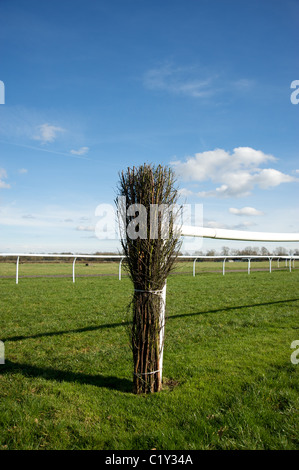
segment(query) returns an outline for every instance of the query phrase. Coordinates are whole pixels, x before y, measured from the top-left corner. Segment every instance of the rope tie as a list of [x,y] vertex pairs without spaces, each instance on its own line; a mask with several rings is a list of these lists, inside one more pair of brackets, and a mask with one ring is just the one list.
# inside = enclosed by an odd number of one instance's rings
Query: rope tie
[[161,295],[163,294],[163,290],[144,290],[134,289],[134,292],[147,293],[149,293],[157,295]]
[[155,370],[157,371],[154,371],[146,373],[135,373],[134,371],[134,375],[139,376],[143,375],[147,375],[154,374],[160,372],[160,370]]

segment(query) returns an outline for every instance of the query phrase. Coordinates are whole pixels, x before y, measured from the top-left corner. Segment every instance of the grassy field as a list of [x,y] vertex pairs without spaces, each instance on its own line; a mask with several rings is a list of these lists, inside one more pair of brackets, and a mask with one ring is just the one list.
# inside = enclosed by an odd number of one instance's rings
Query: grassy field
[[[130,281],[125,276],[120,283],[116,277],[80,277],[74,285],[69,278],[46,278],[24,279],[16,286],[14,279],[0,279],[0,338],[5,344],[5,365],[0,365],[0,449],[155,449],[159,450],[224,449],[299,449],[299,366],[291,363],[291,342],[299,339],[299,271],[281,271],[273,272],[233,273],[222,276],[217,273],[204,273],[194,278],[189,274],[172,276],[168,279],[166,336],[164,356],[164,388],[161,393],[148,396],[137,396],[132,393],[132,362],[128,331],[129,318],[127,308],[132,292]],[[57,275],[63,266],[48,265]],[[118,273],[118,264],[109,267]],[[187,270],[193,271],[190,262]]]

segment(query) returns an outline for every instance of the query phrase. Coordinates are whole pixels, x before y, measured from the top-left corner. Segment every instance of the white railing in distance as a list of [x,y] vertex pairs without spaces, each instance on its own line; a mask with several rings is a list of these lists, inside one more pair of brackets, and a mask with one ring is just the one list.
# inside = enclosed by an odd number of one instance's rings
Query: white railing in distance
[[184,225],[176,228],[182,236],[186,236],[206,238],[229,240],[249,241],[270,242],[299,242],[299,233],[282,233],[260,232],[241,231],[235,230],[230,230],[214,228],[199,227],[191,226],[186,226]]

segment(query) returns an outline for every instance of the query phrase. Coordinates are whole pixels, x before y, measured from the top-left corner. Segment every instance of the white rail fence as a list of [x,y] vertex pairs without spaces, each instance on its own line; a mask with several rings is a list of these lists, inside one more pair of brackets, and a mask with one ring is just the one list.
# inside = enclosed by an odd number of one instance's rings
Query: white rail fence
[[280,260],[285,260],[285,266],[289,265],[289,271],[292,272],[292,263],[295,269],[295,260],[299,258],[299,256],[272,256],[250,255],[246,255],[232,256],[226,255],[228,256],[203,256],[189,257],[193,259],[193,276],[195,276],[195,270],[196,262],[203,259],[219,260],[220,262],[222,259],[222,273],[224,276],[226,271],[225,266],[226,261],[230,261],[239,260],[246,261],[247,259],[248,265],[247,270],[249,275],[251,271],[251,260],[258,260],[260,261],[264,259],[269,261],[269,272],[272,273],[272,261],[277,259],[277,265],[278,269],[280,266],[279,264]]
[[[272,261],[277,261],[277,267],[279,268],[280,261],[285,261],[285,267],[289,267],[290,273],[292,270],[292,265],[295,269],[295,260],[299,260],[299,256],[276,256],[270,255],[264,256],[256,255],[208,256],[203,255],[187,256],[182,255],[178,257],[180,259],[193,261],[193,275],[195,278],[196,272],[196,262],[201,260],[222,261],[222,274],[225,275],[226,271],[226,262],[237,260],[247,261],[248,264],[247,271],[249,275],[251,271],[251,261],[258,260],[269,260],[269,272],[272,273]],[[66,258],[72,260],[72,279],[74,284],[76,279],[75,272],[75,267],[77,259],[102,259],[114,261],[119,261],[118,272],[118,277],[120,281],[122,277],[122,264],[125,259],[125,256],[119,255],[93,255],[73,254],[75,255],[67,254],[51,254],[47,253],[41,254],[11,253],[0,253],[0,257],[5,258],[5,257],[16,258],[16,285],[19,281],[19,266],[21,258],[53,258],[60,259]]]

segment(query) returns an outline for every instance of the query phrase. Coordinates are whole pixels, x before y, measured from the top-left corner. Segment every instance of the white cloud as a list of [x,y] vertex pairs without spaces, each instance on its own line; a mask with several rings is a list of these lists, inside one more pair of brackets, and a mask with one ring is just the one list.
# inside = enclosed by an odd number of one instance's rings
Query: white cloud
[[230,208],[229,211],[230,213],[241,216],[259,216],[264,215],[264,213],[252,207],[244,207],[240,209],[234,208]]
[[295,181],[295,180],[292,176],[284,174],[277,170],[273,169],[264,169],[260,171],[260,173],[254,176],[254,182],[259,185],[262,189],[266,189],[268,188],[277,186],[281,184],[281,183],[285,183]]
[[298,181],[297,179],[272,168],[260,168],[261,165],[270,162],[275,162],[277,159],[272,155],[266,154],[261,151],[248,147],[237,147],[230,153],[222,149],[217,149],[196,154],[192,157],[187,157],[185,162],[179,161],[171,162],[178,176],[184,181],[209,182],[221,185],[214,189],[207,191],[203,191],[196,193],[200,197],[241,197],[248,196],[256,186],[262,189],[267,189],[287,182]]
[[192,67],[174,67],[168,64],[161,67],[149,70],[145,73],[143,81],[145,87],[152,90],[160,90],[170,92],[170,93],[186,95],[198,98],[210,95],[214,92],[211,85],[211,78],[198,78],[199,72]]
[[57,138],[57,134],[66,131],[63,128],[46,123],[39,126],[38,125],[39,134],[34,136],[33,139],[41,141],[43,144],[46,143],[52,142]]
[[81,231],[95,231],[95,227],[93,226],[86,226],[80,225],[76,227],[76,230]]
[[231,230],[241,230],[245,229],[246,230],[248,228],[257,225],[253,222],[249,221],[245,221],[239,224],[235,225],[231,224],[227,224],[221,223],[214,221],[210,220],[212,221],[205,221],[204,224],[205,227],[212,228],[224,229]]
[[1,168],[0,169],[0,188],[5,189],[3,188],[7,189],[10,188],[10,185],[4,181],[2,180],[5,180],[7,178],[7,174],[5,169]]
[[89,147],[82,147],[77,150],[71,150],[70,153],[74,155],[86,155],[88,153],[89,149]]
[[24,174],[28,173],[28,170],[24,168],[22,168],[18,170],[20,174]]
[[193,192],[192,191],[185,188],[179,188],[179,194],[181,197],[185,197],[193,195]]
[[248,79],[244,78],[246,79],[241,79],[237,80],[231,84],[235,87],[235,88],[241,91],[245,91],[249,90],[255,85],[255,81],[251,79]]
[[211,220],[204,222],[204,226],[208,228],[212,228],[227,229],[227,225],[222,223]]
[[[80,225],[80,220],[82,216],[82,213],[90,212],[90,208],[82,208],[79,210],[72,210],[67,207],[66,208],[57,205],[49,206],[43,206],[38,208],[34,207],[19,207],[14,203],[12,203],[1,207],[1,212],[0,225],[10,226],[31,227],[41,228],[46,227],[64,229],[74,229],[76,225]],[[84,228],[81,224],[80,230],[84,230]],[[94,227],[90,227],[90,229],[94,230]],[[93,223],[92,219],[89,223]]]
[[23,215],[22,218],[25,219],[35,219],[36,217],[34,215],[30,214],[25,214],[27,215]]
[[234,79],[226,77],[223,71],[215,72],[211,67],[194,65],[186,66],[176,66],[168,62],[146,71],[143,77],[143,83],[144,87],[150,90],[162,91],[174,94],[188,96],[196,98],[206,98],[218,94],[243,94],[252,91],[255,85],[254,79],[244,77],[238,79]]

